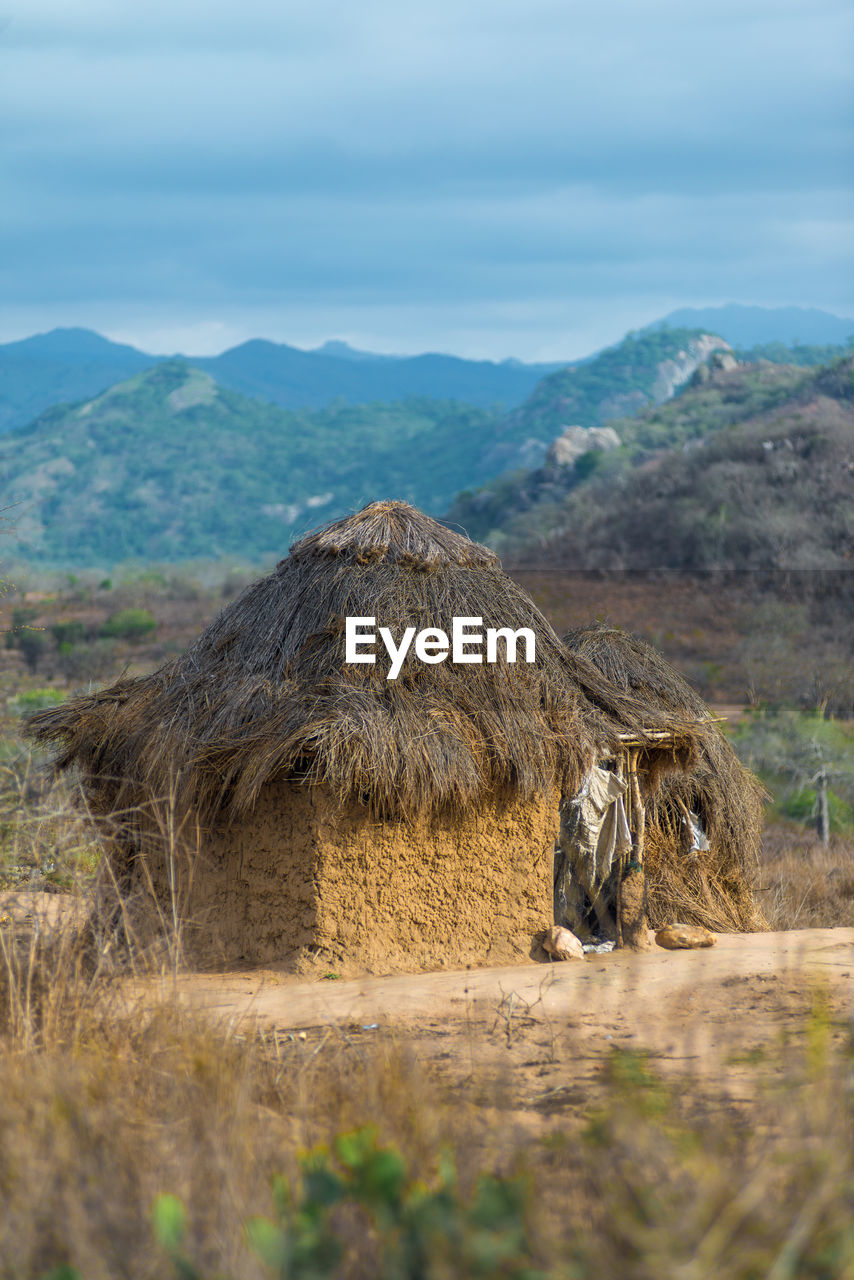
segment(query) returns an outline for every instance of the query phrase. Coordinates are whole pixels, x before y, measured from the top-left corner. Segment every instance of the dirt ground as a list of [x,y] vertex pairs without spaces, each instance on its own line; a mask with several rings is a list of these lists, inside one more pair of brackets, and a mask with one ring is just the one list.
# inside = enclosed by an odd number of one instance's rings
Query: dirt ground
[[343,1043],[357,1052],[369,1041],[389,1037],[414,1055],[445,1091],[495,1110],[496,1118],[545,1134],[558,1119],[563,1127],[590,1114],[615,1048],[640,1051],[663,1077],[703,1079],[746,1115],[757,1088],[778,1083],[803,1047],[818,1006],[834,1039],[848,1035],[854,1007],[854,929],[819,929],[748,935],[722,935],[711,950],[590,955],[583,961],[344,980],[332,978],[306,981],[272,971],[182,975],[167,982],[166,989],[225,1024],[261,1027],[305,1057]]
[[[474,1101],[501,1120],[544,1135],[557,1120],[564,1128],[588,1115],[615,1049],[638,1050],[664,1078],[704,1080],[746,1116],[757,1089],[779,1081],[804,1049],[817,1008],[832,1040],[850,1035],[854,1006],[854,928],[836,928],[719,936],[715,947],[694,951],[588,954],[584,960],[343,980],[334,975],[308,980],[270,968],[211,973],[181,973],[127,982],[128,1005],[175,997],[236,1035],[262,1032],[306,1060],[328,1047],[356,1052],[384,1041],[415,1057],[442,1090],[460,1102]],[[82,907],[60,894],[0,894],[0,920],[28,916],[33,927],[50,928]]]

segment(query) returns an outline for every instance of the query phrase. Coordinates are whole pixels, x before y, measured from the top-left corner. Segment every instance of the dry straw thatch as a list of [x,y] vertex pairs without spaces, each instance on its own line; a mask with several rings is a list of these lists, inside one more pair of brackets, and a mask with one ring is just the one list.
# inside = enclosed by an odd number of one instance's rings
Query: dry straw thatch
[[[697,693],[651,645],[619,628],[598,624],[569,632],[563,639],[571,653],[585,658],[630,698],[639,715],[649,723],[671,715],[694,721],[698,755],[691,769],[651,779],[646,836],[646,863],[650,925],[657,928],[675,919],[720,930],[755,930],[765,926],[751,890],[757,864],[765,793],[760,783],[739,760],[710,710]],[[710,850],[695,857],[686,855],[683,841],[685,812],[697,813],[710,840]]]
[[[35,716],[29,728],[39,741],[59,743],[58,767],[80,764],[93,809],[102,813],[131,809],[170,796],[204,822],[241,816],[253,807],[266,781],[281,778],[328,785],[339,804],[357,798],[378,818],[463,809],[488,790],[505,789],[525,798],[557,786],[573,792],[597,748],[623,730],[644,733],[634,702],[583,657],[569,652],[523,590],[502,572],[495,554],[401,502],[379,502],[298,542],[273,573],[252,585],[217,618],[185,653],[144,678],[128,679]],[[497,664],[423,666],[410,652],[396,681],[387,679],[389,663],[382,643],[377,643],[375,666],[345,663],[345,617],[373,616],[399,639],[406,627],[451,629],[452,617],[482,617],[484,628],[530,627],[536,635],[536,662],[507,664],[501,645]],[[690,730],[682,750],[691,753]]]

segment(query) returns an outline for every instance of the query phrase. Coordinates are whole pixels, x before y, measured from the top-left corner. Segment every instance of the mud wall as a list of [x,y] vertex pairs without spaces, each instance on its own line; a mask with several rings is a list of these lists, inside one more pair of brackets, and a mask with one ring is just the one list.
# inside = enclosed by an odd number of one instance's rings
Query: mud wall
[[198,848],[184,848],[170,869],[160,850],[148,856],[148,872],[157,897],[165,904],[176,898],[188,959],[199,964],[270,963],[297,972],[322,971],[388,973],[461,966],[510,963],[531,956],[533,938],[552,922],[553,845],[558,825],[558,802],[553,794],[528,803],[496,794],[485,799],[456,823],[425,818],[410,824],[371,822],[358,804],[337,810],[325,789],[278,783],[266,787],[253,814],[243,823],[205,834]]

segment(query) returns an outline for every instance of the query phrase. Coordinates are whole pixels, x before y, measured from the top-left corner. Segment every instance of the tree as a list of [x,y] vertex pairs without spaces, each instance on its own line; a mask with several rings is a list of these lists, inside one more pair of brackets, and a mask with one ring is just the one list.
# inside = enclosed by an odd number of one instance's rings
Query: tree
[[112,639],[124,639],[132,643],[137,643],[155,630],[157,625],[155,617],[146,609],[130,607],[119,611],[111,615],[101,627],[100,633],[103,638]]

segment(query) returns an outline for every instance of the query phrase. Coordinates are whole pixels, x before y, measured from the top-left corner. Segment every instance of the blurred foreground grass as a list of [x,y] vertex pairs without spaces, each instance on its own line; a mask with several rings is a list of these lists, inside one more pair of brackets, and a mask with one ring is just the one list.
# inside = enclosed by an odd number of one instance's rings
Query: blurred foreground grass
[[159,1278],[345,1277],[349,1280],[456,1280],[476,1276],[581,1280],[843,1280],[854,1276],[854,1059],[850,1023],[825,992],[815,990],[796,1035],[712,1073],[664,1077],[644,1049],[611,1049],[595,1079],[578,1085],[572,1025],[560,1029],[560,1059],[572,1100],[553,1113],[533,1103],[507,1065],[506,1081],[479,1075],[478,1057],[457,1065],[467,1087],[455,1085],[424,1060],[405,1029],[313,1028],[304,1035],[235,1029],[195,1015],[168,995],[131,1005],[108,957],[94,955],[67,931],[35,936],[8,926],[0,931],[0,1276],[9,1277]]

